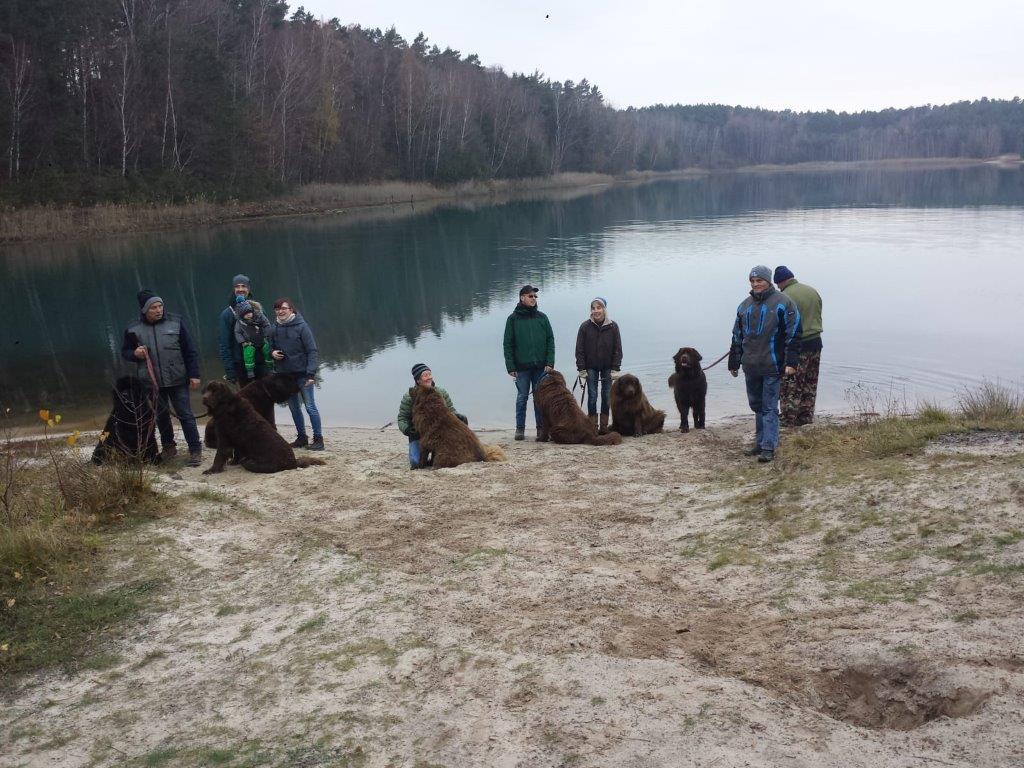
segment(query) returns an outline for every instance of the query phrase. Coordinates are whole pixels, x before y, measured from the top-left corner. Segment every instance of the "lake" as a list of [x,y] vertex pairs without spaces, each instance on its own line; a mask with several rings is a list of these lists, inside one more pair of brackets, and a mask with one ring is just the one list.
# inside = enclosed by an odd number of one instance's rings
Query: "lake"
[[[317,395],[326,426],[381,426],[394,419],[412,364],[425,361],[474,426],[512,428],[515,387],[504,371],[501,347],[503,325],[524,282],[540,286],[540,304],[556,331],[556,366],[570,375],[576,333],[595,294],[608,298],[610,316],[621,324],[625,370],[639,375],[654,405],[669,410],[671,427],[678,425],[667,381],[677,347],[696,346],[709,363],[727,350],[736,306],[745,297],[750,266],[784,264],[823,295],[825,327],[818,411],[844,413],[895,400],[912,406],[923,399],[954,403],[957,391],[986,379],[1021,384],[1024,335],[1016,331],[1019,270],[1024,262],[1024,170],[975,167],[950,170],[736,173],[554,194],[552,198],[292,219],[66,243],[10,246],[0,249],[0,405],[13,408],[20,420],[46,406],[100,427],[111,380],[122,370],[118,352],[124,327],[137,312],[135,292],[149,286],[187,321],[202,351],[203,378],[223,375],[217,355],[216,323],[238,271],[251,276],[256,298],[267,303],[289,295],[309,322],[320,346],[322,378]],[[708,422],[747,411],[742,380],[733,380],[723,364],[709,371]]]

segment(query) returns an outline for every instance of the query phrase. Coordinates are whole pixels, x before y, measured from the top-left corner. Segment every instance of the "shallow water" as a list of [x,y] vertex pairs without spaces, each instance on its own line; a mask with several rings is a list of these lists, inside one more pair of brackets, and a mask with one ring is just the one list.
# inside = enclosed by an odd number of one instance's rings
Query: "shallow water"
[[[594,294],[608,298],[610,315],[621,325],[625,354],[623,370],[639,374],[654,404],[673,412],[667,381],[676,348],[694,345],[710,363],[727,349],[734,310],[747,291],[746,276],[752,264],[786,265],[823,295],[825,328],[819,403],[821,411],[884,410],[891,401],[911,406],[922,398],[952,403],[958,389],[987,379],[1021,383],[1024,336],[1016,331],[1017,281],[1024,241],[1024,172],[984,167],[962,170],[825,173],[735,174],[605,189],[568,199],[521,201],[470,209],[456,206],[358,221],[338,216],[0,249],[1,403],[24,415],[42,407],[96,414],[106,408],[108,382],[118,373],[121,332],[136,310],[134,294],[142,286],[154,288],[188,322],[202,350],[204,378],[223,374],[216,350],[216,320],[229,295],[231,276],[240,271],[251,275],[257,299],[267,301],[291,295],[316,333],[323,363],[318,402],[327,425],[380,426],[393,419],[413,363],[424,361],[475,426],[511,426],[515,388],[503,370],[502,328],[522,282],[541,286],[540,303],[556,330],[556,367],[571,372],[576,331]],[[709,420],[746,411],[742,381],[730,378],[723,364],[709,372]]]

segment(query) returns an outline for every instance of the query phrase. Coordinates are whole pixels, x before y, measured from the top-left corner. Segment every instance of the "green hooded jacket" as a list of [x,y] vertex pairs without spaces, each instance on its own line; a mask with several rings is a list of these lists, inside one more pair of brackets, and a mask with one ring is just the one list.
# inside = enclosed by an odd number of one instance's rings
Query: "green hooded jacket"
[[509,373],[547,366],[554,367],[555,352],[553,331],[546,315],[535,307],[527,307],[520,303],[508,317],[505,328],[503,344],[506,369]]
[[[397,425],[400,431],[411,440],[415,440],[419,439],[419,435],[414,426],[412,420],[411,405],[412,407],[410,390],[405,393],[401,401],[397,419]],[[442,388],[435,385],[435,389],[440,393],[446,404],[451,411],[455,413],[455,409],[449,394]]]
[[800,314],[802,331],[800,335],[801,341],[805,342],[819,339],[822,333],[822,300],[818,292],[809,285],[801,284],[795,278],[783,289],[783,293],[795,302]]

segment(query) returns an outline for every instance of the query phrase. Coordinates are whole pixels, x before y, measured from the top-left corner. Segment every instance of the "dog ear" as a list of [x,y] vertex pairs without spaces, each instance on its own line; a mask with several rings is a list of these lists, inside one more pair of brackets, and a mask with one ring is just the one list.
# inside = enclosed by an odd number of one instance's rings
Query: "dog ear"
[[676,354],[672,358],[674,362],[678,364],[685,353],[685,349],[680,347]]
[[696,361],[698,362],[702,360],[703,359],[700,353],[698,352],[694,349],[693,351],[696,357]]

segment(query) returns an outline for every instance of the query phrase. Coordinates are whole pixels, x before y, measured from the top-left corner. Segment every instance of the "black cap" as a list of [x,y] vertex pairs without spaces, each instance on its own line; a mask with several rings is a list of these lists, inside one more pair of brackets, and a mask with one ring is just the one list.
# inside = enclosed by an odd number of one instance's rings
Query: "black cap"
[[539,292],[539,288],[533,286],[528,283],[521,288],[519,292],[519,296],[529,293],[535,293]]

